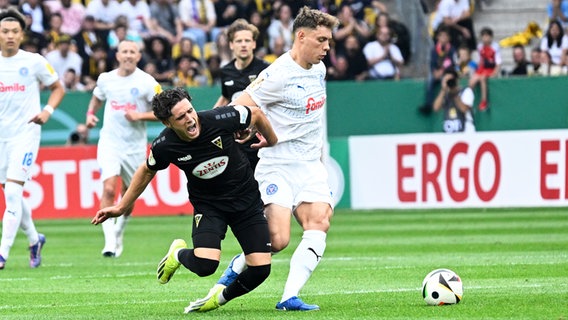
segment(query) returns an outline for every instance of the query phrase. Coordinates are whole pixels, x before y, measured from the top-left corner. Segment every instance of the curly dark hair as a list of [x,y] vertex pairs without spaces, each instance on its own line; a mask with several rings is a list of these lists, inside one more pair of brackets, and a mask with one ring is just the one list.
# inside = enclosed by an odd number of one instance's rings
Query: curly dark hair
[[155,116],[161,121],[165,121],[172,115],[171,110],[176,104],[186,98],[191,103],[192,99],[188,92],[182,87],[177,87],[175,88],[165,90],[160,93],[155,95],[152,101],[152,109]]

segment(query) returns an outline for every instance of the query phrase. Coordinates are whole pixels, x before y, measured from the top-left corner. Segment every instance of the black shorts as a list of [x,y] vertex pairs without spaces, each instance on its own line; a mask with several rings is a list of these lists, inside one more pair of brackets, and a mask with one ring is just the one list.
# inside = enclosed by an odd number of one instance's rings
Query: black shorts
[[195,208],[192,232],[193,248],[212,248],[221,249],[221,242],[225,237],[227,230],[227,226],[230,226],[232,231],[239,243],[245,255],[252,253],[265,252],[271,252],[270,237],[267,220],[264,215],[263,206],[261,201],[244,211],[224,212],[210,208]]

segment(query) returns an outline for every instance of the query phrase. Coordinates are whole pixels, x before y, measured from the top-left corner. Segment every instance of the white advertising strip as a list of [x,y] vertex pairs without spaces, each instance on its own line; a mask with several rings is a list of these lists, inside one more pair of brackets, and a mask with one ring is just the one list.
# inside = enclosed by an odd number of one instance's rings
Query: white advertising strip
[[523,207],[568,206],[568,174],[567,170],[568,130],[533,130],[524,131],[480,132],[469,134],[412,134],[365,136],[354,136],[349,138],[350,175],[351,187],[351,207],[355,209],[394,208],[448,208],[471,207]]

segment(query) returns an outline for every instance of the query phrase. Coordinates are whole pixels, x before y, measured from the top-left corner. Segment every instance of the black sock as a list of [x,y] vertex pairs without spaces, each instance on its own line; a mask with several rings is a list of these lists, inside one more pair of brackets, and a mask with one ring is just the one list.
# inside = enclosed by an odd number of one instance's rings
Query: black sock
[[223,292],[223,297],[228,301],[245,294],[253,290],[257,287],[269,276],[271,268],[270,263],[269,265],[257,266],[249,266],[236,278],[234,282],[229,285]]

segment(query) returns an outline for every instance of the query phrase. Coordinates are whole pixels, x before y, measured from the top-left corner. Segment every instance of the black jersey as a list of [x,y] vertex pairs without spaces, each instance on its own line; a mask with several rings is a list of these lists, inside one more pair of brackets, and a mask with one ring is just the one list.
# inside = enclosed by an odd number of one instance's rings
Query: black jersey
[[245,68],[239,71],[235,66],[235,58],[221,69],[222,96],[230,101],[234,100],[250,83],[256,79],[257,75],[269,65],[268,63],[263,60],[254,57],[251,63]]
[[[254,57],[250,64],[245,68],[239,71],[235,66],[235,58],[221,69],[222,96],[231,101],[238,97],[250,83],[256,79],[257,75],[269,65],[266,61]],[[259,142],[258,138],[254,137],[253,138],[241,145],[241,150],[244,151],[248,159],[253,170],[258,162],[258,150],[250,147],[250,145]]]
[[184,172],[188,180],[187,187],[190,202],[198,210],[200,208],[218,210],[229,212],[247,209],[261,201],[257,183],[247,159],[239,149],[239,143],[234,141],[233,132],[245,129],[250,125],[251,113],[249,109],[245,107],[246,112],[240,112],[232,107],[220,107],[215,109],[198,112],[201,131],[197,139],[190,142],[180,139],[172,129],[168,128],[164,129],[151,145],[151,152],[146,162],[149,169],[157,171],[167,168],[171,162]]

